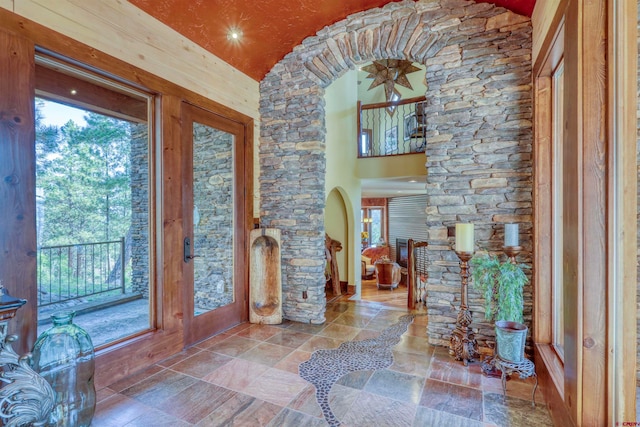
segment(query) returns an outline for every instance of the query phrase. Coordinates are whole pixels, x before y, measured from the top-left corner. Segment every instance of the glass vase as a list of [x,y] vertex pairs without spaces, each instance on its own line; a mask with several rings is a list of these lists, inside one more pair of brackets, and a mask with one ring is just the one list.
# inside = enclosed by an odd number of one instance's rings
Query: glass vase
[[56,394],[55,406],[51,414],[49,425],[63,427],[89,427],[94,414],[96,401],[94,381],[94,372],[95,366],[93,345],[89,335],[85,330],[73,323],[74,312],[63,312],[52,315],[53,326],[41,334],[34,345],[32,353],[32,361],[34,369],[49,382]]

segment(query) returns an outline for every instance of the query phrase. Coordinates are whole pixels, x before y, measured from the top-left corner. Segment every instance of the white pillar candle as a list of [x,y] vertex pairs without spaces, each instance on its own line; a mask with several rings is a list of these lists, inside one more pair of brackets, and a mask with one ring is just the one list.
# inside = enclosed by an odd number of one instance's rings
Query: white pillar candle
[[505,224],[505,238],[504,247],[510,247],[519,246],[519,239],[518,224],[517,223],[513,224]]
[[458,252],[474,252],[474,224],[470,223],[457,223],[455,230],[455,250]]

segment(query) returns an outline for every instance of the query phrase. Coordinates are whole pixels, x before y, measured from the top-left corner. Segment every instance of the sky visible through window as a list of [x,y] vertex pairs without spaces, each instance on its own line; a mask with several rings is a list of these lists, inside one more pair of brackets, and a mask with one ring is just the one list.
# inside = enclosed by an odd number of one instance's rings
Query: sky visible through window
[[44,104],[41,110],[43,117],[43,124],[61,127],[70,120],[71,120],[81,127],[87,126],[84,117],[87,111],[80,109],[71,107],[61,104],[44,100]]

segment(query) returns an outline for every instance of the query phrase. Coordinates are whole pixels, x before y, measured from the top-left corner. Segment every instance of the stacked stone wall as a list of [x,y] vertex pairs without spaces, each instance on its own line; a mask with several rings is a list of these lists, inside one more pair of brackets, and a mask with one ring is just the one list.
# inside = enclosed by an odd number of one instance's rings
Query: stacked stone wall
[[233,135],[198,123],[194,123],[193,154],[193,183],[194,203],[197,213],[194,212],[194,236],[192,248],[193,254],[198,255],[194,260],[194,305],[196,312],[211,310],[232,303],[234,294],[233,272],[234,268],[233,248],[234,188]]
[[144,124],[132,124],[131,129],[131,190],[132,212],[130,235],[125,238],[126,252],[130,251],[131,257],[131,292],[140,294],[145,298],[149,298],[149,188],[149,153],[148,126]]
[[[287,319],[316,323],[325,321],[323,226],[325,155],[324,88],[347,71],[372,60],[392,58],[406,59],[426,65],[427,99],[429,103],[427,152],[427,219],[429,271],[428,333],[431,343],[446,344],[455,323],[455,310],[461,290],[457,259],[446,229],[460,220],[476,223],[477,248],[499,250],[502,244],[503,222],[521,223],[521,240],[526,252],[520,260],[530,263],[531,239],[531,130],[532,108],[531,83],[531,27],[529,19],[490,4],[464,0],[401,1],[352,15],[305,40],[273,68],[261,83],[261,122],[260,159],[261,225],[282,229],[283,310]],[[482,318],[480,298],[471,291],[471,304],[480,341],[494,335]],[[527,320],[531,315],[531,290],[527,288],[525,297]]]

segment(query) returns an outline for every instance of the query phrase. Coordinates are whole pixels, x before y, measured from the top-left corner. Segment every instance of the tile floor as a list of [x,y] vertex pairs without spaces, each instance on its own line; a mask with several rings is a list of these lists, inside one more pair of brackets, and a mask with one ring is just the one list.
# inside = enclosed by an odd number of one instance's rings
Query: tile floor
[[[327,305],[326,324],[316,325],[288,322],[275,326],[243,324],[209,339],[173,357],[98,391],[98,402],[93,426],[257,426],[326,426],[313,386],[298,375],[298,365],[309,359],[314,350],[338,347],[341,342],[375,337],[408,311],[389,308],[377,303],[338,301]],[[447,349],[428,345],[425,335],[426,317],[418,311],[416,318],[393,348],[394,362],[388,369],[357,371],[343,376],[332,386],[329,398],[331,410],[344,426],[552,426],[540,387],[536,393],[536,408],[531,407],[532,379],[521,380],[517,377],[507,382],[507,398],[503,399],[500,379],[483,376],[479,362],[466,367],[450,358]]]

